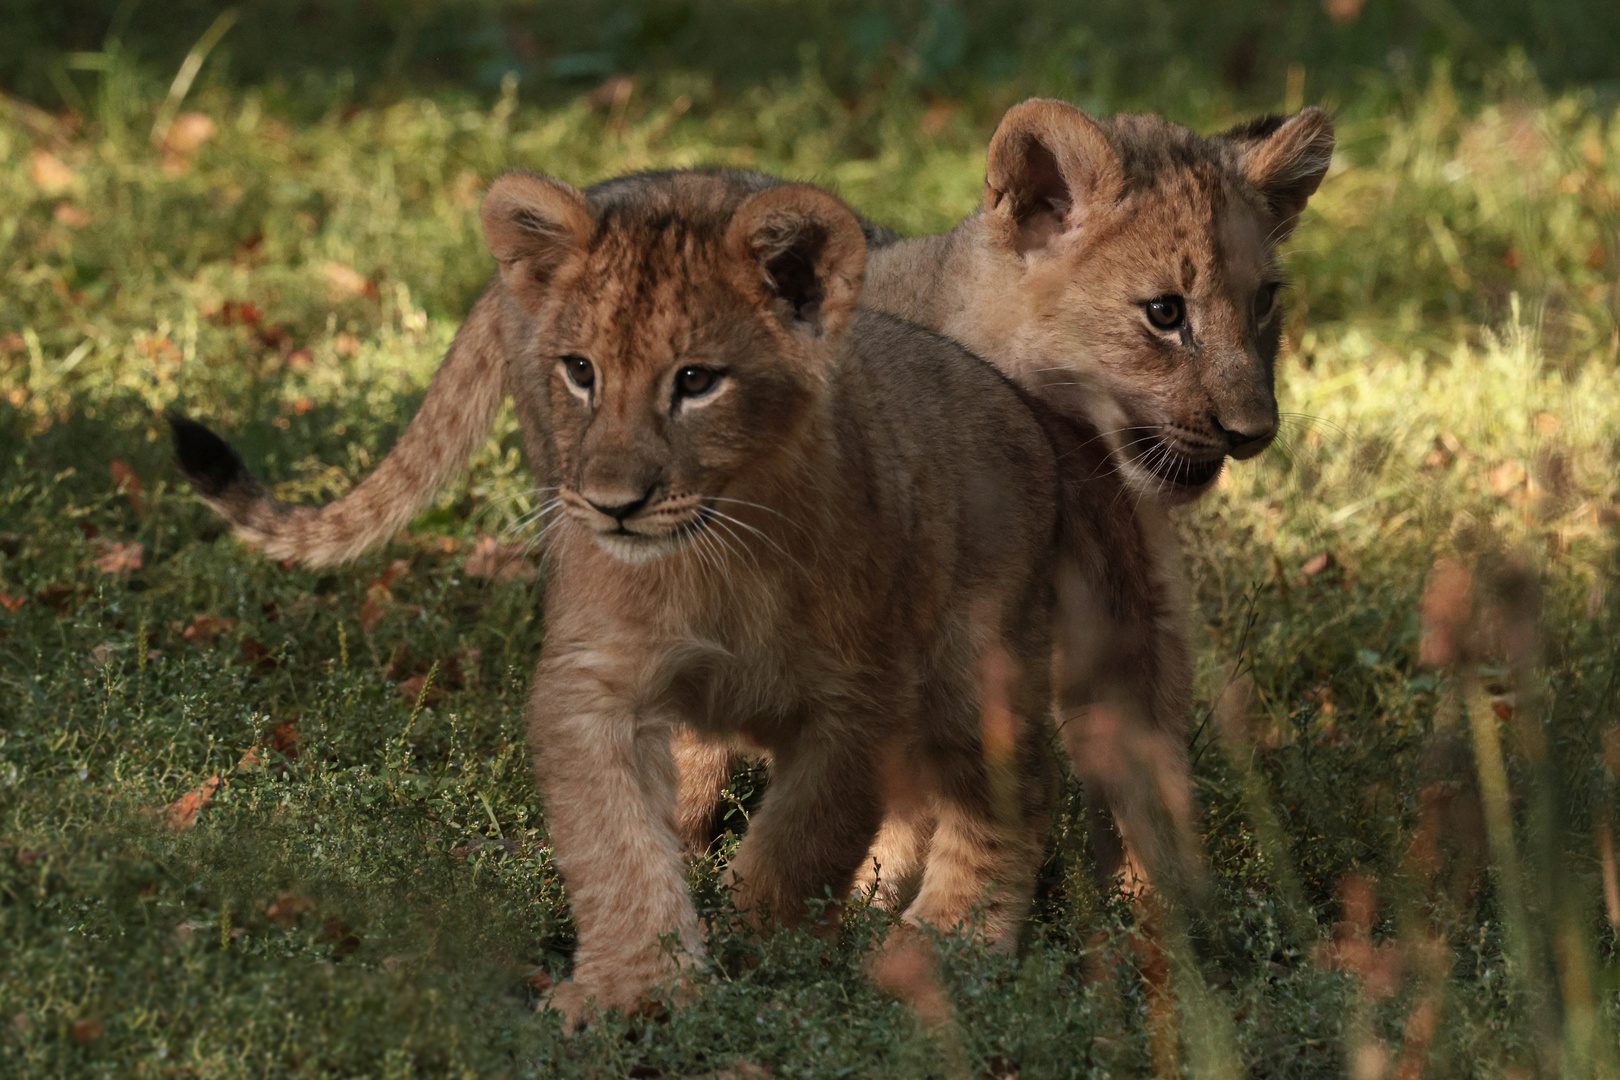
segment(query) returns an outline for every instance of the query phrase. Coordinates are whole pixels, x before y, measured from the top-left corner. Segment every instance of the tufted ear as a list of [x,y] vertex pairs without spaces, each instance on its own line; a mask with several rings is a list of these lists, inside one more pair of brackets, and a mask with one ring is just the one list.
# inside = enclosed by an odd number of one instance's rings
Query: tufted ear
[[1240,169],[1266,201],[1279,223],[1272,240],[1279,241],[1292,232],[1310,196],[1317,190],[1329,166],[1335,142],[1333,121],[1326,111],[1311,106],[1288,118],[1266,117],[1238,127],[1218,136],[1236,149]]
[[531,174],[514,173],[501,177],[492,185],[482,204],[481,215],[487,245],[500,265],[500,274],[509,289],[530,313],[539,309],[547,288],[567,262],[582,251],[592,232],[592,218],[583,194],[567,184]]
[[859,301],[866,259],[866,241],[858,219],[838,198],[808,184],[784,184],[754,195],[738,208],[728,228],[724,247],[731,262],[733,279],[742,290],[767,300],[789,331],[806,332],[815,337],[837,335],[851,319]]
[[1095,120],[1068,103],[1051,99],[1030,99],[1008,110],[994,134],[988,150],[983,210],[1008,244],[1021,254],[1043,246],[1060,233],[1080,228],[1094,207],[1116,200],[1124,183],[1120,158]]

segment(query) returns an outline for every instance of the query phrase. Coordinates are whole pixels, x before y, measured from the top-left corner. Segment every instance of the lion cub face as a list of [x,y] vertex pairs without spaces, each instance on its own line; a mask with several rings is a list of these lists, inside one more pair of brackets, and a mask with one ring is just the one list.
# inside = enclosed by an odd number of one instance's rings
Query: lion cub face
[[1061,407],[1082,411],[1110,435],[1135,485],[1172,504],[1195,498],[1217,478],[1225,457],[1248,458],[1268,447],[1278,429],[1273,370],[1280,342],[1278,301],[1282,278],[1274,256],[1328,167],[1333,144],[1331,121],[1311,108],[1287,120],[1267,119],[1209,139],[1153,116],[1121,116],[1098,122],[1063,102],[1035,100],[1016,107],[1004,119],[990,145],[982,221],[998,270],[982,318],[993,355],[1013,355],[1009,371]]
[[[627,563],[646,562],[704,542],[707,529],[727,530],[727,503],[756,502],[807,423],[859,291],[866,250],[854,217],[834,199],[808,186],[791,185],[756,194],[706,177],[670,176],[664,183],[625,187],[605,205],[593,207],[582,193],[554,181],[519,175],[497,181],[484,205],[485,231],[509,285],[534,315],[540,361],[549,365],[549,421],[565,512],[607,553]],[[668,203],[623,214],[610,201],[633,189],[636,200]]]

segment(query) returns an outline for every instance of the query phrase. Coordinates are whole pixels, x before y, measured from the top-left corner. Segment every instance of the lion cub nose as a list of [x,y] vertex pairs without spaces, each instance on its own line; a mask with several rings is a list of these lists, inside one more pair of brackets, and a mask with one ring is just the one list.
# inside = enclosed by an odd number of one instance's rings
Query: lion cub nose
[[1277,423],[1273,419],[1244,417],[1233,423],[1222,423],[1220,419],[1214,419],[1215,426],[1225,436],[1228,445],[1227,453],[1234,458],[1241,460],[1253,457],[1268,447],[1276,435]]
[[632,495],[622,492],[593,492],[588,494],[582,493],[582,498],[595,510],[621,523],[646,505],[653,491],[649,489],[638,496]]

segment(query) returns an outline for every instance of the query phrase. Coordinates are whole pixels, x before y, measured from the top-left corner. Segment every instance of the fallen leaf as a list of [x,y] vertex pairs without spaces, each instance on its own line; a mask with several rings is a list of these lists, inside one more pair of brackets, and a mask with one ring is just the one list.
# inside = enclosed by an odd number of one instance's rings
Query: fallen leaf
[[182,632],[182,638],[202,646],[211,646],[218,635],[232,629],[237,622],[233,618],[215,616],[207,614],[197,614]]
[[166,807],[164,811],[165,822],[174,832],[184,832],[194,825],[199,814],[211,801],[213,796],[228,783],[216,774],[197,787]]
[[377,286],[352,267],[335,261],[327,261],[321,265],[321,270],[328,284],[330,294],[334,300],[350,299],[360,297],[375,298],[378,294]]
[[1324,0],[1324,8],[1326,12],[1333,21],[1342,25],[1353,23],[1359,18],[1365,6],[1366,0]]
[[58,202],[53,211],[53,216],[56,221],[70,228],[83,228],[92,224],[93,218],[88,212],[68,201]]
[[[426,675],[418,675],[399,683],[399,689],[403,695],[413,702],[422,698],[423,690],[426,685]],[[435,703],[443,699],[446,691],[435,681],[434,685],[428,689],[424,703],[429,704]]]
[[334,339],[334,347],[339,356],[352,357],[358,354],[361,348],[361,340],[356,336],[346,332],[339,332]]
[[1313,577],[1329,569],[1335,565],[1335,557],[1329,552],[1321,552],[1307,560],[1301,569],[1304,576],[1308,578]]
[[1523,485],[1527,474],[1523,466],[1517,462],[1507,461],[1489,470],[1486,475],[1493,491],[1498,496],[1506,496]]
[[526,545],[501,545],[492,536],[480,535],[473,550],[465,563],[465,572],[472,577],[500,582],[516,580],[532,580],[536,575],[536,569],[527,558],[528,549]]
[[325,922],[320,936],[322,940],[333,943],[332,957],[339,958],[352,954],[360,948],[361,940],[353,931],[351,927],[339,918],[330,917]]
[[[309,349],[305,348],[295,350],[288,355],[286,362],[292,369],[302,371],[313,367],[314,361],[313,355]],[[301,415],[309,410],[312,403],[306,398],[300,398],[294,405],[294,410]],[[297,407],[299,403],[303,403],[303,408]]]
[[222,325],[227,326],[238,324],[253,326],[262,320],[264,311],[251,301],[241,301],[227,300],[222,305],[216,317]]
[[931,106],[920,121],[919,126],[924,133],[931,136],[939,134],[947,125],[958,109],[957,103],[949,101],[942,101]]
[[143,496],[144,488],[135,472],[127,463],[116,459],[110,462],[110,471],[116,488],[126,494],[133,508],[139,513],[143,513],[145,508]]
[[125,543],[121,542],[113,542],[109,547],[106,553],[95,560],[95,566],[104,573],[121,575],[130,573],[141,568],[143,564],[144,546],[138,542]]
[[268,905],[265,912],[266,916],[283,926],[288,926],[297,921],[299,917],[315,908],[315,901],[308,897],[289,892],[284,892]]
[[249,637],[243,640],[240,649],[241,658],[261,672],[272,670],[280,665],[269,649],[255,638]]
[[163,148],[172,153],[184,156],[192,155],[218,132],[217,125],[213,119],[204,113],[192,111],[179,114],[171,124],[163,140]]
[[17,612],[23,605],[26,601],[26,597],[14,596],[4,592],[0,592],[0,606],[13,613]]
[[363,631],[370,632],[387,615],[386,605],[368,595],[361,608],[358,619]]
[[72,186],[76,178],[74,171],[53,154],[43,149],[38,149],[32,154],[30,162],[30,180],[47,195],[57,195]]
[[99,1041],[104,1033],[104,1027],[99,1021],[88,1019],[80,1019],[74,1021],[71,1028],[73,1040],[82,1046],[89,1046]]
[[112,654],[119,646],[109,643],[104,643],[95,647],[91,651],[91,655],[96,666],[105,666]]
[[300,753],[299,746],[304,741],[295,722],[291,720],[279,722],[270,734],[269,747],[279,753],[289,761],[296,760]]

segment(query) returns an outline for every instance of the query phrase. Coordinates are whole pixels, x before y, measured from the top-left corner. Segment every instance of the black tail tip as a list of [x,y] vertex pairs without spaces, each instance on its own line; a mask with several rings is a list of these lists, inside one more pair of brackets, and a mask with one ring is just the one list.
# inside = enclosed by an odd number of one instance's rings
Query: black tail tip
[[202,424],[177,414],[169,414],[167,418],[172,430],[175,448],[181,469],[196,488],[206,496],[217,497],[233,485],[250,480],[244,463],[230,445]]

